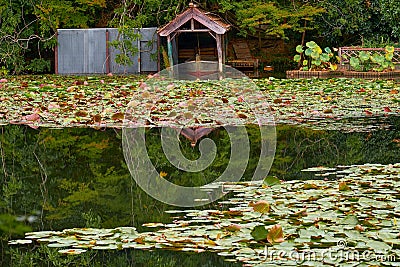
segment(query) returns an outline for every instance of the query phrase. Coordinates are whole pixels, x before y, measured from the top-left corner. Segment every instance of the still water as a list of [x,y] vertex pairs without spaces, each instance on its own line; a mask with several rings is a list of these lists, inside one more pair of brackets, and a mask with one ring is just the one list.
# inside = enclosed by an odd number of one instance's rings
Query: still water
[[[1,157],[0,172],[1,189],[0,208],[0,266],[241,266],[237,263],[226,262],[223,258],[212,253],[189,253],[169,251],[140,251],[132,250],[110,251],[93,251],[74,258],[60,255],[57,250],[38,245],[9,247],[7,241],[14,238],[23,237],[24,232],[33,231],[59,230],[78,227],[109,228],[124,226],[135,226],[139,232],[152,230],[142,225],[151,222],[169,223],[173,220],[172,215],[164,212],[176,208],[153,199],[142,190],[131,176],[124,159],[122,143],[122,131],[118,129],[67,128],[61,129],[42,128],[36,129],[18,125],[9,125],[0,127],[0,153]],[[400,162],[400,119],[396,117],[386,117],[381,122],[383,127],[356,132],[350,130],[316,130],[308,128],[288,125],[276,125],[277,145],[273,163],[269,174],[283,180],[308,179],[310,175],[300,170],[312,167],[375,163],[387,164]],[[214,161],[206,170],[196,173],[190,173],[177,170],[164,155],[160,142],[160,128],[146,129],[146,146],[148,154],[157,171],[163,174],[163,178],[180,185],[189,186],[203,185],[213,180],[221,174],[228,164],[230,152],[229,137],[225,129],[217,129],[206,135],[216,143],[217,151]],[[250,179],[257,164],[260,150],[260,134],[255,127],[247,126],[250,143],[250,159],[242,179]],[[200,154],[198,146],[192,146],[192,142],[182,135],[178,139],[183,156],[194,161]],[[223,205],[212,203],[199,209],[225,209]]]

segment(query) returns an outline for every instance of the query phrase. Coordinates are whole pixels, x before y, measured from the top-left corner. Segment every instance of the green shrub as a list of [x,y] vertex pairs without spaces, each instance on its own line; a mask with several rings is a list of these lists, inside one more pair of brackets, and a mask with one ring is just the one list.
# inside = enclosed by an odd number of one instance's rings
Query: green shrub
[[299,45],[296,47],[296,51],[298,54],[294,56],[294,61],[300,63],[300,60],[302,65],[301,70],[306,70],[304,71],[311,70],[337,70],[337,65],[334,61],[338,61],[338,57],[334,55],[334,54],[331,48],[327,47],[322,50],[320,46],[313,41],[311,41],[306,43],[305,51],[303,46]]

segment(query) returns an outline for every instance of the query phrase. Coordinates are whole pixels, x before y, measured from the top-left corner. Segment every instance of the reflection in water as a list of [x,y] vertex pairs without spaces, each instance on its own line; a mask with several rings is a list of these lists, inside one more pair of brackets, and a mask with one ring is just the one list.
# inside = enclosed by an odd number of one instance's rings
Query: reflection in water
[[[121,143],[121,130],[108,129],[104,131],[76,128],[35,130],[22,126],[3,126],[1,130],[0,143],[1,162],[0,167],[1,194],[0,201],[0,239],[2,248],[0,266],[8,266],[12,257],[6,247],[8,239],[17,237],[30,230],[57,230],[76,227],[97,227],[112,228],[120,226],[135,226],[140,231],[149,231],[142,224],[148,222],[169,222],[173,220],[164,211],[172,208],[153,199],[140,189],[132,178],[124,162]],[[379,130],[361,133],[348,133],[336,131],[319,131],[284,125],[277,126],[277,148],[270,174],[286,180],[298,178],[302,175],[301,170],[310,167],[373,163],[380,163],[384,164],[400,162],[399,144],[400,140],[399,118],[387,118],[387,123],[392,125],[389,130]],[[216,156],[210,167],[199,173],[187,173],[178,170],[167,159],[163,153],[160,143],[160,129],[151,129],[146,132],[146,143],[150,158],[157,170],[163,173],[163,178],[180,185],[191,186],[204,185],[219,176],[227,166],[230,154],[229,137],[226,131],[219,128],[206,136],[214,140],[217,148]],[[260,148],[260,135],[255,127],[247,127],[251,147],[249,163],[244,175],[244,179],[251,179],[254,169],[257,165]],[[147,262],[158,260],[165,263],[169,260],[179,262],[184,261],[185,255],[178,256],[172,252],[136,252]],[[122,251],[109,254],[104,252],[95,254],[111,265],[118,266],[114,261],[130,261],[133,252]],[[201,155],[198,146],[192,147],[191,142],[181,135],[179,145],[183,155],[193,161]],[[45,257],[50,257],[56,250],[45,251],[35,250],[29,255],[19,251],[13,256],[28,259],[34,254],[38,263]],[[199,253],[193,260],[192,266],[200,266],[205,259],[215,264],[222,267],[221,258]],[[159,265],[152,266],[180,266],[171,264]],[[212,207],[220,209],[225,207]]]

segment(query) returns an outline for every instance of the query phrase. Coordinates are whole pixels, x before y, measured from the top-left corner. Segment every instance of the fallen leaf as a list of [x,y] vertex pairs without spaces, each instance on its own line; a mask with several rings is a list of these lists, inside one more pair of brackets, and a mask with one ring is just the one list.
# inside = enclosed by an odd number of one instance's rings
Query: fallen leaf
[[348,186],[346,182],[342,181],[343,182],[339,182],[339,191],[349,191],[351,190],[349,186]]
[[36,113],[32,113],[34,114],[27,115],[21,118],[24,120],[34,122],[34,121],[38,121],[40,120],[40,116]]
[[111,117],[112,120],[123,120],[124,118],[124,114],[123,112],[120,112],[113,114]]
[[264,213],[268,213],[270,210],[270,205],[267,201],[263,200],[261,200],[255,203],[250,202],[249,206],[253,207],[253,209],[255,212]]
[[368,110],[364,110],[365,114],[369,116],[373,114],[372,112]]
[[267,239],[270,244],[280,243],[284,242],[283,231],[282,226],[278,224],[277,224],[273,226],[269,229],[267,236]]
[[75,114],[75,116],[80,117],[85,117],[89,114],[85,111],[77,111]]
[[231,232],[235,232],[240,230],[241,228],[241,226],[237,224],[232,224],[228,226],[227,225],[226,230],[227,230]]

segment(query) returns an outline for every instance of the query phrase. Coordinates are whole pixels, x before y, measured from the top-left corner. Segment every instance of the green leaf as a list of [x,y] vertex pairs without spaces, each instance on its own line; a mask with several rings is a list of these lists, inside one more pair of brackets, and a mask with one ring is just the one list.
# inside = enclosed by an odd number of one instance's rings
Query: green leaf
[[295,55],[294,58],[295,63],[296,62],[300,62],[301,58],[301,56],[299,55]]
[[385,59],[389,61],[392,61],[394,56],[394,54],[392,53],[390,54],[385,54]]
[[263,200],[261,200],[255,203],[251,203],[250,206],[252,206],[254,211],[256,212],[263,213],[268,213],[270,210],[270,205],[267,201]]
[[306,46],[312,49],[315,48],[319,47],[314,41],[310,41],[306,43]]
[[302,46],[301,45],[297,45],[296,48],[296,52],[301,54],[302,52],[303,54],[304,50]]
[[257,241],[262,241],[267,239],[267,234],[268,236],[269,232],[265,227],[266,226],[258,225],[260,226],[255,226],[251,232],[251,236]]
[[346,182],[342,181],[343,182],[339,182],[339,191],[349,191],[351,190],[349,186],[348,186]]
[[315,59],[317,60],[313,60],[312,63],[313,65],[320,66],[322,63],[320,59]]
[[359,54],[359,56],[360,60],[364,62],[370,59],[370,55],[371,56],[369,52],[365,51],[361,51]]
[[350,58],[350,63],[351,67],[352,67],[356,70],[358,70],[361,66],[360,67],[360,62],[359,58],[353,57]]
[[367,242],[366,245],[371,248],[377,253],[384,253],[391,249],[391,248],[392,247],[385,243],[380,241],[371,240]]
[[311,57],[314,59],[318,59],[320,57],[320,53],[319,55],[318,51],[314,51],[311,53]]
[[321,54],[320,58],[322,62],[329,62],[330,58],[328,54],[324,53],[322,54]]
[[355,226],[360,223],[359,222],[359,221],[356,215],[350,215],[352,214],[348,215],[342,219],[339,223],[345,225],[350,225]]
[[385,49],[386,52],[389,53],[394,53],[395,49],[394,46],[386,46]]
[[264,182],[263,183],[268,186],[272,186],[276,185],[281,184],[281,181],[275,176],[267,176],[264,180]]
[[325,47],[324,51],[329,54],[333,53],[332,52],[332,51],[329,47]]

